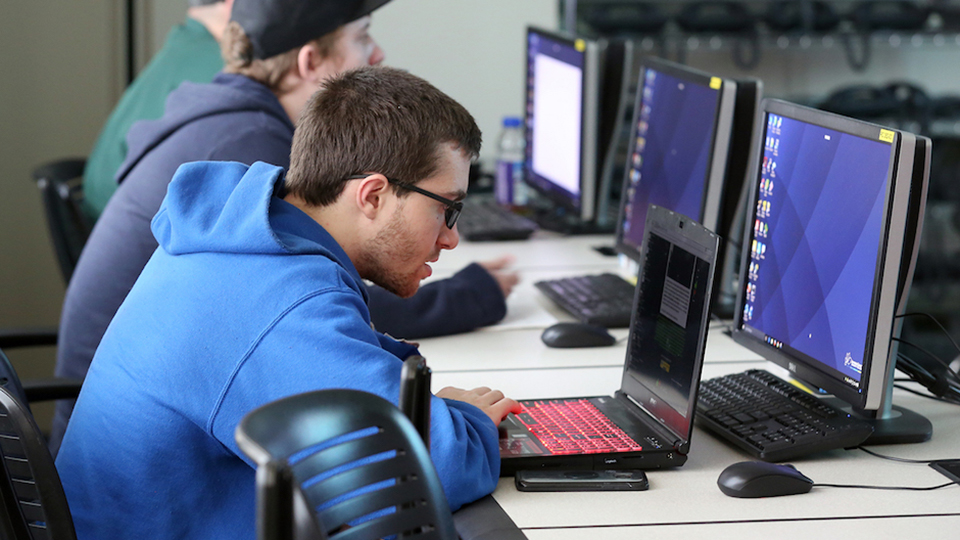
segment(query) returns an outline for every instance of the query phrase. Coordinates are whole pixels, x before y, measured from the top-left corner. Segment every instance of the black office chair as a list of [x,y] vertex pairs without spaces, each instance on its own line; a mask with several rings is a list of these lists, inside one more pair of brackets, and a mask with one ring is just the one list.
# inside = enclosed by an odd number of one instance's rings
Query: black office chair
[[35,169],[32,176],[41,192],[47,222],[52,242],[64,280],[68,284],[83,248],[89,236],[93,225],[81,207],[83,199],[82,178],[86,160],[82,158],[69,158],[43,164]]
[[8,379],[8,384],[0,387],[0,457],[2,461],[0,468],[0,538],[12,540],[76,540],[76,535],[72,518],[59,476],[45,441],[28,409],[11,390],[15,390]]
[[[257,464],[257,527],[259,540],[285,540],[297,538],[328,538],[340,540],[377,539],[393,535],[405,538],[454,540],[458,538],[444,493],[424,442],[413,425],[396,406],[377,396],[361,391],[337,389],[310,392],[278,400],[250,412],[237,427],[236,440],[241,450]],[[392,453],[392,457],[364,462],[364,458]],[[329,472],[346,467],[351,468],[335,474]],[[353,493],[366,486],[370,491]]]
[[53,377],[21,381],[17,375],[11,363],[3,351],[10,348],[26,346],[56,344],[56,330],[38,328],[32,329],[0,330],[0,386],[5,386],[29,408],[29,403],[65,399],[74,399],[78,396],[82,383],[81,379],[58,377]]
[[[55,330],[33,329],[22,329],[16,333],[0,332],[0,387],[4,387],[22,403],[24,408],[31,413],[30,403],[63,399],[77,399],[83,380],[70,378],[54,377],[21,381],[11,363],[5,354],[4,349],[20,346],[47,345],[51,339],[55,344],[56,340]],[[0,534],[0,539],[8,538]]]

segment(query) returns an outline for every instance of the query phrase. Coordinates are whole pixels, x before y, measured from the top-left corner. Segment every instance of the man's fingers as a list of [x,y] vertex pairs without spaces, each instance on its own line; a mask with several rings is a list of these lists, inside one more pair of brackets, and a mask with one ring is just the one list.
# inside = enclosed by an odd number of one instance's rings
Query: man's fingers
[[489,414],[495,423],[499,424],[509,413],[517,413],[521,412],[521,405],[516,401],[509,398],[503,398],[491,406]]
[[493,271],[500,270],[506,267],[512,263],[515,258],[511,255],[505,255],[495,259],[488,261],[480,262],[479,264],[489,271]]

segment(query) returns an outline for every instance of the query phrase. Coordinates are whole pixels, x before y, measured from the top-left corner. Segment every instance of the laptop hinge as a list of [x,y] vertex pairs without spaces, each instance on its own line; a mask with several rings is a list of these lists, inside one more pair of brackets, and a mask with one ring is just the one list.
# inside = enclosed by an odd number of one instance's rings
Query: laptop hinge
[[[615,398],[624,402],[628,411],[635,416],[652,421],[649,425],[655,433],[662,441],[667,442],[676,450],[685,455],[689,450],[689,444],[680,436],[671,430],[665,427],[659,419],[653,415],[644,407],[629,395],[617,389],[614,395]],[[642,416],[638,411],[643,412]]]

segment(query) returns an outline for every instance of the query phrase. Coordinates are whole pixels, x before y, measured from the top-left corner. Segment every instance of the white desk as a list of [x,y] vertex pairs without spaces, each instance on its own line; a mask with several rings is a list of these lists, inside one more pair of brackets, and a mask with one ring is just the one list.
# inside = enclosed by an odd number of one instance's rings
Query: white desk
[[500,242],[472,242],[462,241],[457,249],[442,252],[439,261],[431,265],[435,271],[456,271],[471,262],[484,261],[498,258],[503,255],[511,255],[515,258],[514,267],[520,270],[530,270],[543,269],[547,270],[587,268],[592,267],[613,268],[617,267],[617,257],[602,255],[593,248],[597,246],[613,246],[613,235],[590,235],[570,237],[561,237],[549,232],[538,232],[528,240]]
[[[698,427],[692,436],[690,457],[684,466],[675,470],[649,471],[650,489],[644,492],[596,493],[521,493],[514,488],[512,478],[502,478],[493,497],[529,539],[624,539],[660,533],[674,537],[721,538],[841,538],[943,538],[960,536],[960,489],[956,486],[925,492],[843,489],[820,487],[805,495],[764,499],[734,499],[721,494],[715,482],[725,466],[751,458]],[[449,385],[467,388],[483,385],[497,388],[516,399],[610,395],[619,387],[626,344],[590,349],[548,349],[539,340],[542,327],[517,328],[506,325],[464,335],[422,340],[420,348],[433,370],[433,389]],[[927,465],[899,463],[871,456],[859,450],[821,453],[792,463],[815,482],[899,486],[932,486],[949,481]],[[584,238],[544,238],[528,243],[466,244],[458,250],[461,263],[505,251],[515,253],[521,272],[530,276],[545,273],[573,273],[582,268],[616,268],[615,262],[594,260],[591,252],[596,240]],[[960,408],[897,391],[894,402],[925,415],[934,424],[934,439],[924,444],[874,447],[879,453],[914,459],[946,459],[960,456]],[[759,367],[785,377],[785,372],[736,344],[714,323],[709,336],[703,378]],[[530,286],[514,292],[524,304],[552,308],[546,300],[523,296],[540,294]],[[618,337],[626,337],[626,330],[617,330]]]
[[[610,347],[575,349],[552,349],[543,344],[540,338],[543,328],[524,328],[499,331],[477,331],[467,335],[441,337],[420,340],[420,349],[434,373],[463,372],[467,373],[521,369],[540,369],[606,367],[622,368],[626,352],[627,329],[613,329],[609,332],[618,338],[618,343]],[[760,356],[738,345],[717,326],[710,331],[707,342],[707,363],[738,363],[762,361]]]
[[[873,540],[888,539],[951,538],[960,527],[960,516],[927,516],[911,517],[847,519],[843,518],[809,519],[784,521],[650,525],[605,527],[601,530],[596,528],[544,529],[524,529],[523,533],[528,540],[581,540],[585,538],[613,540],[635,540],[645,538],[720,540],[769,539],[786,540],[824,540],[869,538]],[[926,531],[934,533],[926,537]]]
[[[816,488],[810,493],[798,496],[763,499],[734,499],[721,494],[716,484],[720,472],[728,465],[751,458],[697,427],[691,439],[691,451],[687,463],[679,469],[648,472],[651,490],[643,492],[609,493],[523,493],[515,490],[512,478],[503,478],[493,496],[515,523],[523,530],[560,530],[585,527],[597,527],[589,532],[593,538],[617,538],[620,533],[607,527],[634,527],[642,525],[721,523],[779,522],[800,520],[933,515],[960,516],[960,491],[955,487],[929,492],[918,492]],[[945,483],[947,479],[925,465],[898,463],[877,458],[858,450],[822,453],[793,463],[814,482],[903,486],[929,486]],[[960,438],[956,407],[932,403],[906,394],[897,396],[897,401],[926,415],[935,425],[935,438],[926,444],[878,447],[873,450],[890,455],[919,459],[947,458],[956,456]],[[576,378],[589,390],[600,390],[594,379],[604,379],[608,393],[617,387],[620,374],[611,368],[595,368],[609,373],[576,373]],[[548,395],[543,388],[530,397],[556,396],[571,390],[575,383],[559,381],[561,373],[557,373],[551,386],[555,393]],[[722,374],[730,364],[705,365],[704,377]]]

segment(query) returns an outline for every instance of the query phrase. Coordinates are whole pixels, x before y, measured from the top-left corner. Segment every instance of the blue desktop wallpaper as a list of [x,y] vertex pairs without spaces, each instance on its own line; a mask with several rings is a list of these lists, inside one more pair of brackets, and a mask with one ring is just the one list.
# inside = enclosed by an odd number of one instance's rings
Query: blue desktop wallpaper
[[655,204],[677,212],[697,221],[701,220],[702,206],[719,100],[719,91],[700,84],[695,84],[648,68],[644,73],[638,98],[639,114],[637,124],[632,129],[634,139],[628,167],[628,181],[622,228],[624,242],[639,249],[643,238],[643,226],[649,204]]
[[759,190],[754,216],[754,228],[744,321],[775,340],[773,346],[788,345],[849,377],[848,383],[860,383],[882,228],[892,146],[877,140],[870,140],[772,114],[768,117]]

